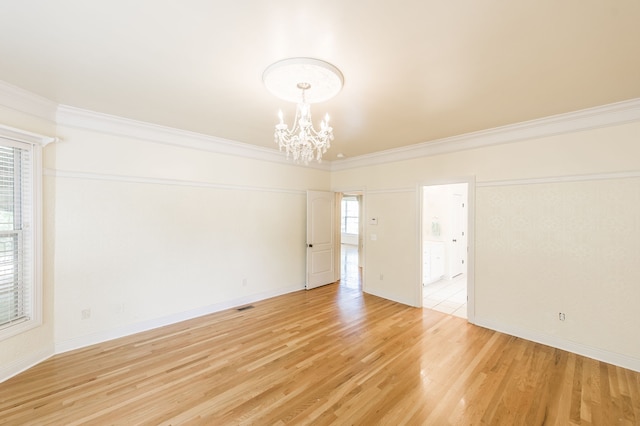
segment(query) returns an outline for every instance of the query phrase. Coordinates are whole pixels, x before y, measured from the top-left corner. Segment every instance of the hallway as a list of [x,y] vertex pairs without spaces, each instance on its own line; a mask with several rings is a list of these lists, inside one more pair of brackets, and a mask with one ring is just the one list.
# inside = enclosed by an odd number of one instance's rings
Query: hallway
[[361,284],[362,270],[358,266],[358,247],[355,245],[345,244],[341,244],[341,274],[340,285],[345,288],[361,290]]

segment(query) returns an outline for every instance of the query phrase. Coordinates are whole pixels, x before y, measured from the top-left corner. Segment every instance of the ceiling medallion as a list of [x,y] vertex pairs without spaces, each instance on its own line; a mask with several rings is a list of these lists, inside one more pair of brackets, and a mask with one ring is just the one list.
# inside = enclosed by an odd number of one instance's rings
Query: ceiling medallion
[[322,155],[327,151],[333,138],[333,130],[329,123],[329,114],[321,121],[319,130],[314,129],[311,117],[310,104],[325,101],[335,96],[341,90],[344,80],[341,72],[334,66],[324,61],[311,58],[289,58],[277,62],[269,66],[263,73],[263,81],[267,89],[276,96],[284,100],[297,103],[296,114],[291,129],[285,124],[281,109],[279,113],[279,122],[275,127],[275,141],[278,145],[280,150],[286,152],[288,159],[291,155],[294,162],[307,164],[315,158],[320,163],[322,159]]

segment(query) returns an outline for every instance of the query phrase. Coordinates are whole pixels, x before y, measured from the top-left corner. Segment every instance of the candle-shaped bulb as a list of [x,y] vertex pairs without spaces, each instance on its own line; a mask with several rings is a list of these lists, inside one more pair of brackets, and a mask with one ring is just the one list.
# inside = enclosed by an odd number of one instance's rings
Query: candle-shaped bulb
[[282,110],[279,110],[278,115],[280,123],[281,124],[283,124],[283,115]]

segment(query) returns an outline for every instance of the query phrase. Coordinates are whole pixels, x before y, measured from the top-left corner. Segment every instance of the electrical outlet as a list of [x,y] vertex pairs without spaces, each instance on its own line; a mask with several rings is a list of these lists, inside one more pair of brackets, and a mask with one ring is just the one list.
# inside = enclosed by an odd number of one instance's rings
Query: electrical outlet
[[380,274],[379,279],[382,280],[384,279],[384,275],[382,274]]
[[565,321],[566,318],[565,313],[560,312],[558,315],[558,319],[561,321]]
[[242,282],[242,286],[247,286],[247,278],[243,278]]
[[85,309],[81,311],[81,319],[85,320],[90,318],[91,316],[91,310],[89,309]]

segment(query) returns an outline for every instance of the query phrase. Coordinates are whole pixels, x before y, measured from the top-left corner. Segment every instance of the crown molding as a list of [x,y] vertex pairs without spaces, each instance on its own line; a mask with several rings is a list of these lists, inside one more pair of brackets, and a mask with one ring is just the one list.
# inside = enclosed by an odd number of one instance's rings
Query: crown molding
[[0,80],[0,104],[13,109],[66,126],[98,131],[119,136],[136,138],[153,142],[266,161],[297,167],[311,168],[327,171],[339,171],[455,152],[592,129],[640,121],[640,98],[620,102],[500,127],[367,154],[347,159],[312,163],[306,166],[296,164],[287,159],[282,153],[276,150],[202,134],[91,111],[65,105],[59,105],[50,100]]
[[0,105],[43,119],[54,122],[56,117],[57,103],[28,91],[0,80]]
[[227,155],[240,156],[253,159],[272,162],[294,166],[330,170],[330,166],[326,164],[312,164],[305,166],[295,164],[286,158],[282,153],[275,149],[266,148],[193,132],[105,114],[64,105],[59,105],[56,122],[60,125],[96,131],[118,136],[134,138],[162,144],[184,147]]
[[[295,164],[276,149],[271,149],[206,135],[105,114],[60,104],[13,85],[0,80],[0,105],[58,124],[90,130],[100,131],[109,134],[120,136],[137,138],[153,142],[196,149],[223,154],[238,156],[299,167],[311,168],[330,171],[330,162],[320,163],[312,163],[306,166]],[[42,136],[39,142],[43,147],[47,143],[58,139]],[[13,129],[24,136],[26,132]]]
[[331,162],[331,171],[338,171],[407,160],[473,149],[574,132],[640,121],[640,98],[634,99],[553,116],[461,135],[373,153],[337,161]]

